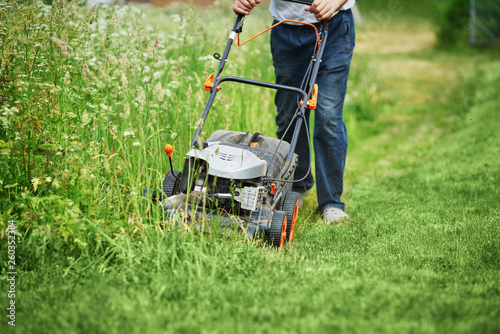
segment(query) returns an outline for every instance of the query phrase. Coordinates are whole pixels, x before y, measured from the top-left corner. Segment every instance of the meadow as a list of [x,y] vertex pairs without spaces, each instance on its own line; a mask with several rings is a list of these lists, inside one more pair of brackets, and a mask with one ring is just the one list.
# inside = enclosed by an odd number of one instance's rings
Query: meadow
[[[251,241],[234,234],[200,233],[166,220],[160,208],[153,206],[146,212],[142,188],[159,189],[169,164],[162,147],[168,143],[174,145],[174,167],[179,169],[208,95],[203,89],[204,79],[218,67],[212,54],[223,51],[234,18],[229,3],[223,1],[205,9],[184,5],[156,8],[146,5],[88,8],[64,1],[49,6],[33,1],[0,2],[0,275],[1,332],[44,333],[243,333],[322,332],[496,333],[500,331],[500,132],[500,53],[498,48],[440,48],[435,37],[435,19],[427,1],[391,7],[380,1],[359,4],[365,23],[357,27],[357,43],[351,71],[345,114],[349,137],[345,200],[351,223],[342,227],[324,225],[316,211],[315,195],[309,195],[300,209],[295,240],[280,252],[259,240]],[[275,136],[273,91],[225,83],[201,136],[206,137],[216,129],[242,130]],[[223,74],[274,81],[268,34],[239,48],[234,46]],[[243,38],[266,28],[272,20],[264,7],[245,19]],[[15,265],[9,265],[9,226],[15,226]],[[7,306],[15,300],[15,327],[8,324]],[[16,272],[15,297],[9,297],[9,273]]]

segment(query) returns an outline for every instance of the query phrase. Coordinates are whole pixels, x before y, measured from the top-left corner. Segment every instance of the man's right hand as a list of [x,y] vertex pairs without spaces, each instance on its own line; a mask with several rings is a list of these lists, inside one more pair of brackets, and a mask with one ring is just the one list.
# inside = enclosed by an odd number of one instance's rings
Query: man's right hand
[[234,4],[233,5],[233,11],[237,14],[249,15],[252,9],[258,5],[261,1],[262,0],[235,0]]
[[315,17],[318,21],[327,20],[331,18],[335,12],[337,12],[348,0],[315,0],[311,5],[304,8],[305,11],[308,11],[315,15]]

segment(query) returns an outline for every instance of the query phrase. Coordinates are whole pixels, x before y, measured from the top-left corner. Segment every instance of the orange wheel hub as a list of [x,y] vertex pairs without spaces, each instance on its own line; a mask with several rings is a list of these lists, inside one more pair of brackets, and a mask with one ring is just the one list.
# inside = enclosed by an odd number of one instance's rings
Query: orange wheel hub
[[281,235],[280,240],[280,244],[279,249],[281,250],[283,248],[286,238],[287,232],[286,234],[287,224],[287,217],[285,216],[282,227]]

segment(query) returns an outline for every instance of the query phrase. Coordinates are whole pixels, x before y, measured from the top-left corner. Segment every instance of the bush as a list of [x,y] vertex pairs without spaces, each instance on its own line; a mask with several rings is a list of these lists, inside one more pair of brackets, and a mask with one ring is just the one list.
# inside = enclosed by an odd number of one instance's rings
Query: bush
[[449,0],[442,3],[440,10],[441,12],[440,19],[438,24],[437,39],[438,37],[439,46],[444,47],[450,47],[459,45],[463,45],[468,42],[469,7],[469,0]]

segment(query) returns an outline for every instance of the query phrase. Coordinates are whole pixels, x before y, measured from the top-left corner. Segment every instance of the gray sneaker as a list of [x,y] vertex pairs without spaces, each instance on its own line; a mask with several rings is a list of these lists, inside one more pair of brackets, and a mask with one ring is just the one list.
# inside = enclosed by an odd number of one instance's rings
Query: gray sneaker
[[349,219],[349,217],[345,212],[340,209],[331,207],[330,207],[323,210],[323,219],[326,224],[339,224],[347,223]]

